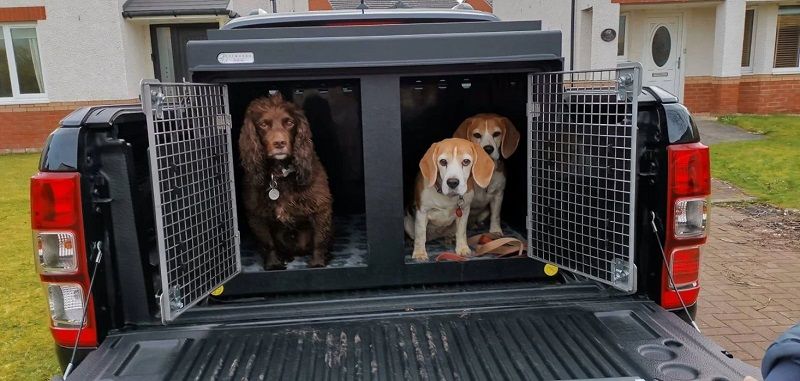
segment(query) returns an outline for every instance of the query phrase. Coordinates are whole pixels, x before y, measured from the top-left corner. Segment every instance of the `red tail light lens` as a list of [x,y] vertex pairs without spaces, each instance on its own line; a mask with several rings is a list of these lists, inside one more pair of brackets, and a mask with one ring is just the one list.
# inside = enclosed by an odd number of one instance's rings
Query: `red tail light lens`
[[80,190],[80,175],[76,173],[48,173],[39,173],[31,178],[31,224],[34,231],[34,255],[41,281],[44,282],[50,314],[51,332],[56,343],[62,346],[74,346],[80,326],[84,307],[84,303],[88,303],[87,314],[79,340],[78,345],[82,347],[97,346],[97,335],[92,298],[84,299],[89,282],[88,267],[84,237]]
[[74,228],[78,221],[80,213],[80,191],[79,184],[80,176],[76,173],[40,173],[31,178],[31,219],[33,229]]
[[[700,143],[672,145],[667,148],[668,172],[667,219],[666,223],[665,248],[667,260],[662,271],[661,305],[668,309],[682,308],[678,294],[687,306],[695,304],[699,295],[700,250],[699,246],[705,243],[707,234],[707,198],[710,194],[710,164],[708,147]],[[666,266],[673,272],[674,287],[670,282]]]
[[670,264],[672,269],[675,285],[675,289],[679,290],[698,286],[700,258],[700,251],[699,247],[691,247],[672,251],[670,258]]
[[669,169],[669,181],[672,198],[676,198],[701,195],[706,196],[710,194],[710,163],[708,147],[700,143],[674,145],[668,147]]

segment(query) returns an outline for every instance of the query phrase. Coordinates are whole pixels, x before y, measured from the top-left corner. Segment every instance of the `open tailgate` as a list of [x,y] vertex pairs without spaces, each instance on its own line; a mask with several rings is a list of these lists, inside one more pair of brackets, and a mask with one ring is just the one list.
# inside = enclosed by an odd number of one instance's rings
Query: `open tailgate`
[[[537,380],[615,378],[625,379],[740,380],[746,375],[759,375],[756,369],[738,360],[726,357],[722,348],[696,332],[676,316],[651,302],[630,297],[562,303],[545,303],[540,307],[505,302],[480,308],[427,308],[431,305],[443,306],[439,298],[454,300],[459,298],[436,295],[391,311],[374,309],[354,314],[347,303],[324,302],[317,313],[298,318],[262,318],[246,323],[218,325],[177,325],[113,334],[77,368],[70,379],[91,380],[186,380],[213,379],[228,380],[265,379],[271,380],[328,379],[432,379],[451,380],[484,379]],[[324,309],[338,317],[325,319]]]

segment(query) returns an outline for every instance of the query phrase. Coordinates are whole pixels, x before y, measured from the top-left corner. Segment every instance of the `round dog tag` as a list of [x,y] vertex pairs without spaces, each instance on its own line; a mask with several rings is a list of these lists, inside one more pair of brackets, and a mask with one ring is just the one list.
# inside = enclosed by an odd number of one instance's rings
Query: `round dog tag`
[[268,195],[269,198],[274,201],[278,199],[280,195],[280,192],[278,191],[279,190],[274,188],[269,190]]

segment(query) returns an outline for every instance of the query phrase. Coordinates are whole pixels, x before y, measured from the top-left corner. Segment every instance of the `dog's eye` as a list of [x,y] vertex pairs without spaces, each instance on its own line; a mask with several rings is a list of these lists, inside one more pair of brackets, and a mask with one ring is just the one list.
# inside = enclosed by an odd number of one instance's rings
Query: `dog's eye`
[[499,137],[501,134],[501,132],[499,131],[497,131],[493,133],[493,137]]
[[462,166],[467,166],[471,164],[471,161],[469,159],[465,159],[463,160],[462,161]]
[[286,125],[289,127],[294,127],[296,123],[295,122],[294,120],[290,119],[286,121]]
[[439,162],[440,165],[446,167],[448,163],[447,164],[447,160],[443,159],[442,158]]
[[481,137],[481,134],[477,133],[474,133],[473,136],[478,139],[482,138]]

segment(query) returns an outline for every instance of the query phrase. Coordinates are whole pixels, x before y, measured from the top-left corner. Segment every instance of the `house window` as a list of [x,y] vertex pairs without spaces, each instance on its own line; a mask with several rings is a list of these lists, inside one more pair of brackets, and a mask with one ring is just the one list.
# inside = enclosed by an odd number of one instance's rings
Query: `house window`
[[219,24],[178,24],[176,25],[151,25],[151,36],[155,77],[163,82],[179,82],[191,80],[186,63],[186,50],[187,42],[193,40],[207,40],[207,30],[219,28]]
[[800,67],[800,6],[792,6],[790,7],[780,7],[778,17],[774,68],[796,68]]
[[627,19],[627,15],[619,15],[618,37],[617,50],[617,56],[622,57],[626,55],[625,46],[626,48],[626,41]]
[[5,100],[29,99],[44,98],[45,92],[38,41],[35,27],[30,25],[13,25],[0,25],[0,101]]
[[751,63],[753,40],[754,26],[755,10],[751,9],[746,10],[745,16],[744,33],[742,54],[741,61],[741,66],[745,68],[751,67]]

